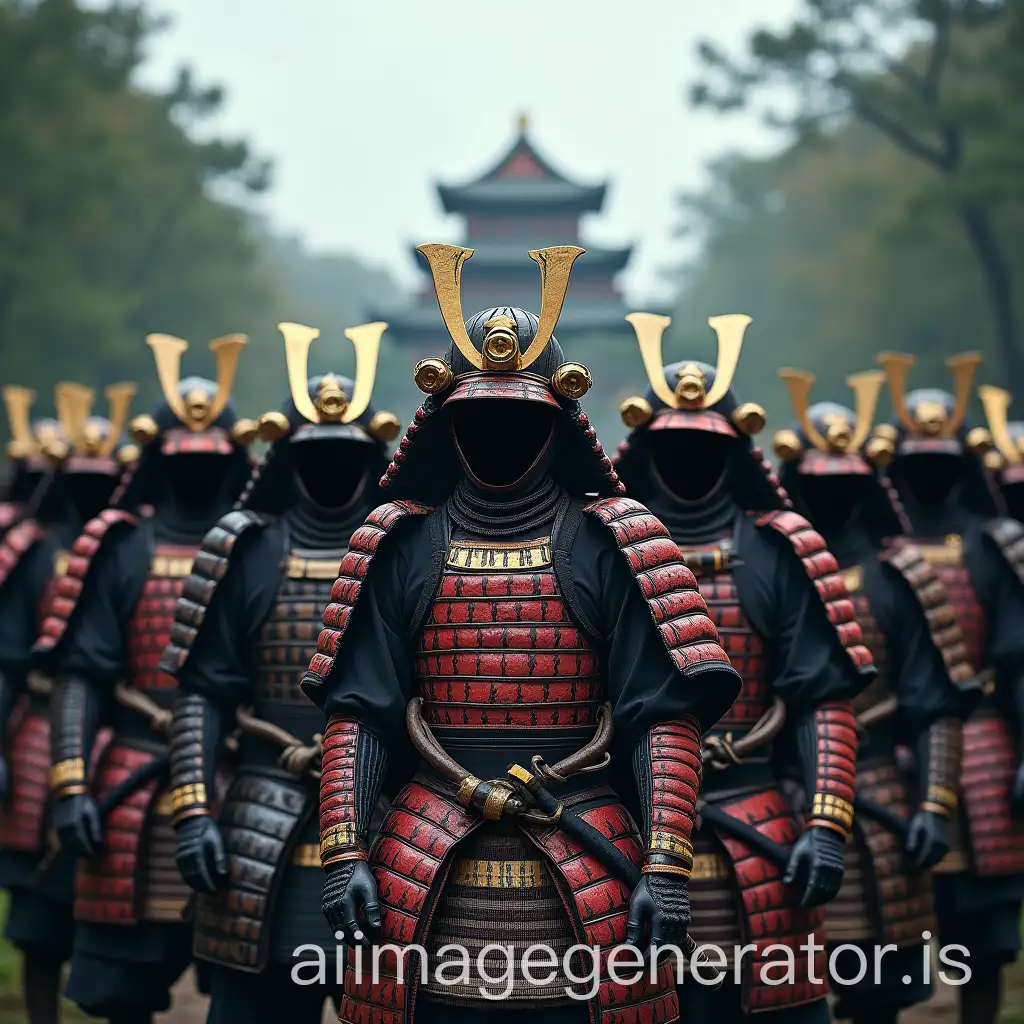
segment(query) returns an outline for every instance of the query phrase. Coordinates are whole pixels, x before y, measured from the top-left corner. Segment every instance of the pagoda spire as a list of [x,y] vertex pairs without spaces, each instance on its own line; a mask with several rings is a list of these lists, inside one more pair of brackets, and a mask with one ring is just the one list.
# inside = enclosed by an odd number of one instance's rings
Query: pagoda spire
[[[462,280],[464,308],[483,309],[499,304],[532,309],[537,299],[536,265],[526,256],[531,249],[579,244],[581,215],[602,210],[607,185],[574,181],[550,163],[534,144],[526,111],[517,114],[515,136],[492,164],[471,181],[436,185],[443,209],[465,218],[464,244],[476,253]],[[587,244],[586,253],[574,270],[572,286],[559,320],[559,337],[605,334],[625,336],[626,308],[613,278],[626,266],[632,252],[629,246],[613,248]],[[442,350],[447,336],[433,292],[429,287],[405,310],[381,310],[379,318],[390,322],[395,340],[426,354]]]

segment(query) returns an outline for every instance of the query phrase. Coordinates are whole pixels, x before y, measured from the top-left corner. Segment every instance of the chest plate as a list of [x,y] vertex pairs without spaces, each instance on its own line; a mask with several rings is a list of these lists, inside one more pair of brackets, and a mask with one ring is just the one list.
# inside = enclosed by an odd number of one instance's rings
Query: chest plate
[[573,623],[553,570],[548,537],[525,544],[504,544],[493,542],[454,542],[418,641],[414,672],[417,689],[424,700],[424,717],[430,725],[443,728],[488,728],[506,730],[579,728],[596,724],[596,710],[606,695],[602,665],[591,639]]
[[174,678],[158,670],[158,665],[169,640],[174,618],[175,607],[199,546],[158,544],[154,550],[149,573],[127,630],[126,664],[129,684],[142,690],[170,690],[176,686]]
[[288,557],[285,575],[277,594],[273,607],[264,621],[252,650],[252,658],[255,671],[255,699],[258,704],[275,703],[297,704],[305,708],[314,708],[299,689],[299,684],[316,650],[317,639],[322,625],[323,610],[330,601],[331,590],[344,551],[330,552],[293,550]]
[[768,709],[771,697],[767,662],[764,644],[742,609],[731,564],[732,549],[728,540],[682,551],[684,561],[696,577],[700,592],[708,608],[709,615],[718,630],[720,642],[742,679],[742,690],[727,713],[716,725],[714,732],[732,730],[745,731],[755,724]]
[[979,603],[967,569],[963,562],[962,539],[957,535],[948,535],[942,543],[917,543],[918,549],[933,568],[945,587],[967,648],[967,660],[977,674],[987,667],[987,631],[984,612]]

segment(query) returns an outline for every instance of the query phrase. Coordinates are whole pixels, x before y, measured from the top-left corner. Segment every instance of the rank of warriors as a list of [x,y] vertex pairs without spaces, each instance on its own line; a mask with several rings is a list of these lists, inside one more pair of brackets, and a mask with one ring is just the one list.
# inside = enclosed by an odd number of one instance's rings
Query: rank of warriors
[[[893,1022],[953,977],[962,1022],[996,1022],[1002,970],[1018,958],[1024,878],[1024,524],[1024,424],[1010,420],[1011,395],[980,380],[977,354],[948,359],[949,379],[925,380],[912,356],[889,351],[848,381],[849,394],[816,395],[809,369],[780,368],[793,411],[762,448],[766,411],[733,385],[744,346],[761,344],[756,322],[737,312],[707,318],[716,364],[668,348],[668,316],[630,313],[630,396],[620,406],[625,439],[606,451],[585,411],[596,374],[556,334],[581,248],[567,244],[520,254],[536,285],[536,305],[462,309],[472,248],[422,244],[446,338],[409,370],[424,398],[416,410],[387,411],[373,401],[379,354],[390,342],[383,320],[322,338],[312,325],[280,323],[280,407],[242,410],[231,391],[248,342],[240,333],[210,341],[208,354],[169,334],[148,335],[160,401],[133,410],[134,383],[55,383],[51,399],[6,382],[2,394],[10,432],[0,529],[0,884],[8,892],[6,937],[20,955],[28,1021],[57,1022],[64,998],[95,1020],[145,1024],[172,1008],[172,989],[188,970],[208,1000],[208,1022],[320,1024],[325,1011],[347,1024],[459,1022],[597,1024]],[[319,359],[355,368],[309,375],[313,347]],[[985,422],[967,421],[976,394]]]

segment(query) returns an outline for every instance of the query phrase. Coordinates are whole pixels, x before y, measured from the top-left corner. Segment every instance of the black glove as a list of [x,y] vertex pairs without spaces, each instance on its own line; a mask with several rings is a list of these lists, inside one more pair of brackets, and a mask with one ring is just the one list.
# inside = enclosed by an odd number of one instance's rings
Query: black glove
[[381,916],[376,882],[368,865],[365,861],[351,860],[329,866],[324,889],[322,911],[333,932],[343,932],[345,942],[350,945],[361,945],[368,948],[372,945],[371,939],[378,934],[381,927]]
[[643,952],[650,945],[657,946],[674,945],[680,948],[686,936],[691,917],[687,885],[687,880],[675,875],[645,874],[633,892],[629,910],[626,941]]
[[940,862],[950,849],[950,824],[947,819],[931,811],[919,810],[910,821],[906,850],[912,870],[919,872],[925,871]]
[[793,848],[783,880],[784,884],[802,888],[801,907],[812,907],[827,903],[836,896],[842,884],[844,867],[844,839],[832,829],[814,825],[805,831]]
[[86,793],[72,795],[56,801],[53,817],[54,825],[61,848],[74,855],[90,858],[96,855],[102,841],[102,825],[98,808],[92,796]]
[[176,862],[179,871],[188,885],[197,892],[213,893],[226,886],[229,876],[227,855],[221,834],[215,823],[206,814],[186,819],[177,828]]
[[1013,786],[1012,795],[1012,801],[1013,809],[1019,813],[1024,813],[1024,761],[1018,767]]

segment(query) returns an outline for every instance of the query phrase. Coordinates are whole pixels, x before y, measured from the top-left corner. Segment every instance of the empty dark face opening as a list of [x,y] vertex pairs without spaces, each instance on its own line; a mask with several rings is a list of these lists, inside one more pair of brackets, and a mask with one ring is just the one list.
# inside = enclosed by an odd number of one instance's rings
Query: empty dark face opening
[[723,480],[728,470],[734,449],[734,439],[726,435],[690,430],[664,430],[650,432],[649,440],[652,463],[657,477],[670,494],[682,501],[695,502],[709,496]]
[[492,489],[507,489],[527,481],[543,462],[550,448],[554,430],[554,409],[542,403],[507,399],[481,399],[452,403],[451,426],[454,442],[464,469],[475,484]]
[[231,458],[223,455],[200,453],[185,453],[165,457],[161,469],[166,490],[178,508],[190,510],[201,510],[216,502],[221,496],[231,464]]
[[373,445],[361,442],[324,438],[305,440],[292,444],[290,453],[295,474],[300,488],[315,505],[327,509],[342,509],[358,498],[365,488],[370,470],[370,462],[374,452]]
[[801,477],[799,486],[801,496],[812,524],[819,530],[826,532],[844,527],[854,520],[859,513],[868,494],[868,488],[873,485],[870,477],[857,475],[842,476],[818,475]]
[[82,472],[70,474],[65,478],[65,486],[70,501],[79,519],[85,522],[95,517],[108,505],[117,483],[117,478],[107,474]]
[[949,454],[929,454],[903,456],[899,461],[897,476],[916,500],[923,506],[937,506],[943,504],[949,499],[960,480],[962,468],[961,456]]

